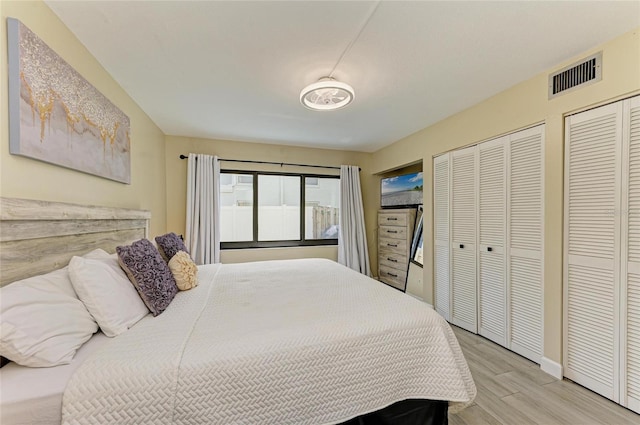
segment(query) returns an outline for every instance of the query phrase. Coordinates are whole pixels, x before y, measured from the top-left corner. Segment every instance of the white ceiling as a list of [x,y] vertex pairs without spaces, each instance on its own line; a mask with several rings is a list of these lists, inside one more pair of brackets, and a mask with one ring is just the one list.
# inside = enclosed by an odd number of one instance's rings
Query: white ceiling
[[165,134],[363,151],[372,152],[477,103],[593,47],[640,26],[640,1],[558,2],[489,2],[485,1],[447,2],[382,1],[360,36],[335,70],[334,77],[353,86],[357,94],[353,103],[342,110],[314,113],[299,103],[299,90],[329,73],[378,2],[365,1],[51,1],[49,6]]

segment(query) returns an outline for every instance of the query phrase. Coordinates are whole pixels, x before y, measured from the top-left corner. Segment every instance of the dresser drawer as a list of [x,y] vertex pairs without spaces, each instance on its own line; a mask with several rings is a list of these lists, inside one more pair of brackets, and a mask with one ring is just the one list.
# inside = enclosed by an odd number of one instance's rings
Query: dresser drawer
[[386,253],[380,253],[379,258],[379,264],[389,268],[395,268],[404,269],[408,264],[406,255],[401,255],[397,253],[391,252]]
[[379,250],[381,251],[385,250],[387,251],[391,250],[392,251],[401,253],[405,253],[407,249],[407,241],[405,240],[394,239],[382,237],[379,237]]
[[406,271],[401,271],[396,269],[390,268],[380,265],[379,268],[379,280],[390,285],[402,290],[404,290],[405,283],[406,279]]
[[381,225],[379,228],[379,233],[380,237],[397,239],[406,240],[407,238],[407,227]]
[[407,213],[390,213],[384,212],[386,213],[378,213],[378,223],[381,227],[383,225],[394,226],[407,226]]

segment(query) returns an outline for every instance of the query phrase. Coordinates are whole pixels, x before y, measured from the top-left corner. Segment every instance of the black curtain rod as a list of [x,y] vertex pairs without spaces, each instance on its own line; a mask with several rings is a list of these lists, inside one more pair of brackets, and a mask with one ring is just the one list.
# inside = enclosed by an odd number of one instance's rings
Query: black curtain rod
[[[340,167],[332,166],[327,166],[313,165],[292,163],[280,162],[263,161],[245,160],[227,159],[219,158],[219,161],[232,162],[246,163],[265,164],[277,165],[284,166],[284,165],[291,166],[295,166],[316,168],[331,169],[335,169],[340,170]],[[182,154],[178,157],[181,159],[186,159],[189,157]]]

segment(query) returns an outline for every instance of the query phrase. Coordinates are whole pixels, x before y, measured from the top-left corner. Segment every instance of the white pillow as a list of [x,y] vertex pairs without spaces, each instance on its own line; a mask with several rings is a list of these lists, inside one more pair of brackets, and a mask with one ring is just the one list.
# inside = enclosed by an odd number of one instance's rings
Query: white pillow
[[69,265],[69,274],[76,293],[98,324],[105,335],[112,337],[124,332],[149,313],[149,311],[125,273],[119,265],[117,260],[113,255],[106,258],[91,258],[73,257]]
[[0,355],[24,366],[37,367],[47,367],[70,363],[78,348],[96,332],[98,327],[84,305],[76,296],[70,282],[67,267],[50,273],[18,281],[0,289]]

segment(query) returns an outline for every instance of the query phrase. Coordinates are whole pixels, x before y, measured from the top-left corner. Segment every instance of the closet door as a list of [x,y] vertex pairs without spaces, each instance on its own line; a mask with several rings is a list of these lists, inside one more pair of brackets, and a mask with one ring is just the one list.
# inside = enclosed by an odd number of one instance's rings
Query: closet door
[[621,146],[622,102],[595,109],[565,118],[565,207],[564,330],[565,334],[564,357],[565,376],[615,401],[619,400],[619,348],[618,326],[619,314],[618,299],[620,276],[620,246]]
[[506,231],[506,174],[505,141],[509,140],[508,136],[478,145],[479,165],[479,205],[478,212],[479,216],[478,251],[478,330],[479,334],[501,345],[506,345],[506,303],[505,237]]
[[622,349],[620,350],[623,356],[621,363],[624,367],[621,374],[622,382],[623,404],[633,410],[640,413],[640,97],[636,97],[624,102],[623,107],[623,197],[626,213],[621,215],[623,232],[622,257],[622,287],[623,309],[621,313],[623,319]]
[[543,194],[544,190],[543,167],[544,126],[539,126],[510,135],[509,152],[508,224],[509,246],[507,271],[508,269],[509,342],[508,347],[515,352],[539,363],[543,353],[543,247],[544,221]]
[[445,154],[438,157],[434,158],[433,163],[434,175],[433,179],[434,185],[434,258],[435,310],[448,321],[450,320],[450,244],[450,154]]
[[451,246],[452,260],[451,276],[452,280],[452,300],[451,323],[471,332],[477,333],[476,284],[476,189],[477,151],[475,146],[452,152],[452,159],[452,242]]

